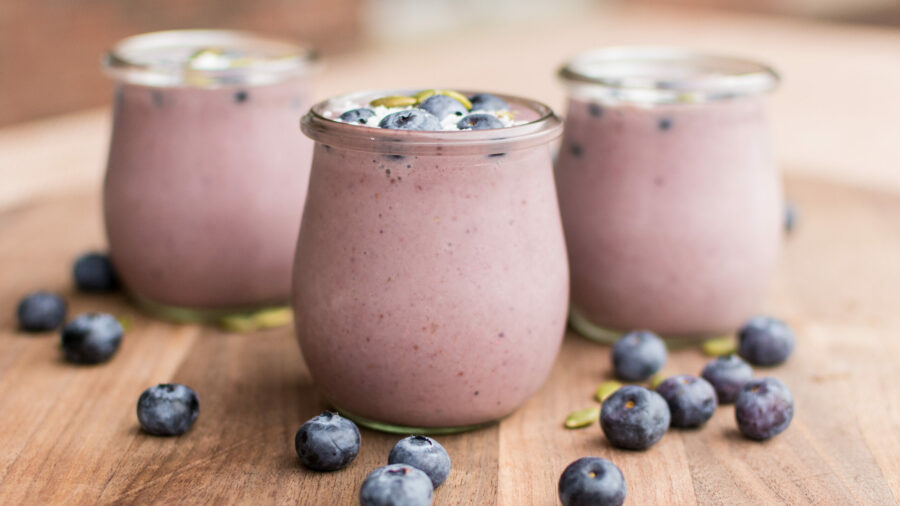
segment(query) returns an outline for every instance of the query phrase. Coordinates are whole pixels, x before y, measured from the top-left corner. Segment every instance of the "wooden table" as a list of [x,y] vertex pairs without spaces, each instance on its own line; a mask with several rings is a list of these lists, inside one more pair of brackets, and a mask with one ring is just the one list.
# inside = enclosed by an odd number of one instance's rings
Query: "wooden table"
[[[629,504],[751,503],[894,504],[900,500],[900,320],[900,181],[896,90],[900,88],[900,33],[681,11],[601,10],[574,19],[546,22],[522,32],[505,29],[406,47],[380,47],[335,61],[320,79],[321,96],[361,87],[447,83],[541,96],[559,106],[563,97],[550,71],[562,57],[592,45],[665,41],[756,54],[776,60],[788,79],[772,105],[780,156],[788,173],[788,192],[802,213],[797,233],[789,240],[765,308],[789,321],[798,334],[797,352],[786,365],[763,373],[782,378],[796,394],[797,414],[788,431],[765,444],[744,440],[736,431],[731,407],[722,407],[703,430],[669,432],[656,447],[641,453],[612,449],[597,426],[572,431],[561,428],[567,412],[592,404],[591,392],[609,373],[608,349],[569,334],[549,383],[519,411],[502,423],[476,432],[439,438],[453,457],[454,473],[436,493],[435,504],[555,504],[557,477],[568,462],[585,455],[605,456],[618,464],[629,481]],[[347,470],[329,474],[311,473],[299,465],[291,443],[297,427],[324,407],[311,382],[289,328],[234,335],[195,325],[173,325],[141,317],[122,297],[73,294],[69,277],[70,261],[83,250],[104,246],[97,189],[108,127],[106,110],[92,112],[0,130],[0,274],[0,391],[0,503],[230,503],[353,504],[364,474],[382,464],[397,437],[364,430],[360,456]],[[133,317],[133,326],[115,359],[99,367],[74,367],[62,361],[56,334],[29,336],[16,332],[13,308],[22,294],[40,288],[59,291],[69,298],[71,313],[100,310]],[[201,414],[193,430],[179,438],[154,438],[139,431],[134,409],[142,389],[166,380],[189,384],[201,395]],[[696,349],[673,352],[667,372],[698,373],[706,359]]]

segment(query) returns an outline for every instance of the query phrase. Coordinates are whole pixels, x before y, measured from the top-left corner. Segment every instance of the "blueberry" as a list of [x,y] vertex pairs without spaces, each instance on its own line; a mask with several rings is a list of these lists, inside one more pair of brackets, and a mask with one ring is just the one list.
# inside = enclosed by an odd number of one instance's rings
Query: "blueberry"
[[466,116],[459,120],[456,125],[460,130],[475,130],[490,129],[503,128],[503,123],[496,117],[490,114],[482,113],[474,113]]
[[601,427],[607,438],[613,446],[626,449],[641,450],[648,448],[661,439],[670,425],[671,418],[667,402],[657,393],[637,385],[627,385],[620,388],[605,400],[602,404],[600,417]]
[[83,255],[76,260],[73,269],[73,274],[76,286],[79,290],[87,292],[109,292],[118,288],[119,284],[117,275],[111,262],[108,256],[100,253],[92,252]]
[[746,437],[757,440],[762,440],[770,438],[784,431],[789,425],[792,419],[794,410],[793,396],[787,387],[778,379],[769,377],[748,381],[741,390],[738,396],[735,407],[736,420],[740,431]]
[[425,436],[417,435],[400,440],[392,449],[388,458],[388,464],[402,463],[410,465],[426,473],[432,482],[435,489],[445,481],[450,472],[451,466],[450,457],[442,445],[433,439]]
[[441,130],[440,120],[432,114],[422,109],[410,109],[389,114],[382,119],[379,124],[380,128],[407,130]]
[[626,482],[621,470],[609,460],[598,457],[584,457],[573,462],[563,471],[558,484],[558,491],[560,500],[564,506],[618,506],[624,503],[626,495]]
[[753,380],[753,371],[749,364],[736,355],[731,354],[713,359],[704,367],[701,376],[713,386],[720,404],[731,404],[735,401],[742,386],[748,381]]
[[370,118],[375,117],[375,112],[368,108],[355,108],[347,111],[341,114],[338,119],[344,122],[350,123],[367,124]]
[[630,332],[618,340],[614,345],[612,351],[612,358],[615,374],[621,379],[628,381],[644,381],[660,370],[665,365],[667,358],[667,351],[664,343],[655,333],[643,330]]
[[656,392],[660,394],[668,405],[671,417],[670,426],[680,428],[698,427],[708,421],[714,413],[718,404],[716,393],[712,385],[704,379],[686,375],[677,375],[666,379],[657,386]]
[[360,431],[352,421],[335,413],[326,411],[304,423],[295,435],[295,449],[303,465],[311,469],[319,471],[333,471],[341,469],[350,464],[358,454],[361,443]]
[[367,475],[360,488],[359,499],[361,506],[427,506],[432,504],[433,496],[433,488],[432,483],[428,476],[422,471],[406,464],[391,464],[376,469]]
[[446,95],[433,95],[422,102],[418,107],[429,112],[441,120],[451,115],[462,116],[468,112],[465,106],[456,99]]
[[510,109],[508,104],[502,99],[494,95],[485,93],[471,95],[469,99],[472,105],[471,111],[504,111]]
[[147,389],[140,395],[137,405],[137,415],[141,428],[146,432],[153,435],[168,436],[180,435],[188,431],[196,420],[199,413],[199,400],[193,389],[181,384],[160,384]]
[[796,206],[790,202],[786,202],[785,205],[784,216],[784,220],[783,225],[785,233],[789,234],[793,232],[795,228],[797,220],[797,215]]
[[29,332],[41,332],[55,329],[61,325],[65,318],[67,308],[64,299],[56,294],[48,292],[35,292],[23,298],[18,305],[17,311],[18,325],[21,330]]
[[751,364],[762,366],[770,366],[783,363],[793,351],[795,343],[795,338],[789,327],[783,322],[775,318],[764,316],[758,316],[749,320],[738,332],[739,343],[738,350],[739,355]]
[[78,316],[63,327],[61,337],[64,356],[70,362],[82,364],[95,364],[107,361],[115,354],[121,343],[124,331],[120,323],[112,315],[101,313],[87,313]]

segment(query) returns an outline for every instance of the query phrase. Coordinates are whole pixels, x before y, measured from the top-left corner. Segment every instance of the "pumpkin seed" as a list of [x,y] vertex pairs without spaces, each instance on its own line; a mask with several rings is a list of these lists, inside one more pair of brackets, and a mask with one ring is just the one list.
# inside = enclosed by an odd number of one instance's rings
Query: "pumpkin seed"
[[415,105],[417,101],[414,97],[402,96],[388,96],[372,100],[370,103],[371,106],[382,106],[390,108],[395,107],[403,107]]
[[570,429],[581,428],[589,426],[598,420],[600,412],[600,408],[596,406],[586,408],[572,412],[566,418],[565,423],[565,427]]
[[730,336],[725,336],[723,337],[707,340],[702,343],[702,350],[706,355],[716,357],[736,353],[736,344],[734,339]]
[[609,380],[599,385],[595,392],[595,398],[597,401],[602,403],[604,401],[617,390],[623,385],[619,382],[614,380]]

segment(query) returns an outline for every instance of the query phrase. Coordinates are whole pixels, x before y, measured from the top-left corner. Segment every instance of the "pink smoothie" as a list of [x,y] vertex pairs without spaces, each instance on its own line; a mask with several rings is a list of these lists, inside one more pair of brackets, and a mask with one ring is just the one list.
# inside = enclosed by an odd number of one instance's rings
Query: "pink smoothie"
[[762,297],[778,255],[781,240],[782,192],[773,157],[762,96],[721,97],[697,102],[642,104],[629,101],[582,98],[576,94],[570,99],[564,137],[555,171],[570,260],[573,316],[605,329],[619,331],[646,328],[667,336],[695,337],[731,332],[760,309]]
[[[351,414],[388,424],[432,428],[469,426],[495,420],[512,412],[539,388],[549,374],[564,331],[568,290],[567,262],[552,173],[550,143],[559,133],[559,121],[544,106],[516,100],[520,118],[544,116],[526,125],[493,130],[441,132],[400,131],[337,123],[312,113],[304,119],[303,131],[316,140],[309,193],[299,238],[294,275],[294,303],[297,332],[305,360],[320,390],[336,407]],[[312,111],[327,109],[327,101]]]

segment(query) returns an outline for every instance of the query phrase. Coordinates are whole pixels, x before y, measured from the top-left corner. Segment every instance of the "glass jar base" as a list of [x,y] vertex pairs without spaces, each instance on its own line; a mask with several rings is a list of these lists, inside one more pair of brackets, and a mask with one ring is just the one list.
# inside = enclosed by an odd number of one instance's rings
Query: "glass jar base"
[[426,434],[435,435],[452,434],[471,431],[483,428],[499,422],[496,420],[471,425],[450,427],[420,427],[399,425],[372,420],[349,412],[333,404],[334,409],[341,415],[364,427],[378,431],[387,433],[409,435]]
[[282,327],[292,323],[292,313],[289,305],[267,305],[252,307],[220,308],[195,308],[162,304],[131,294],[130,298],[136,307],[149,316],[159,319],[177,323],[215,324],[228,331],[248,331],[261,329]]
[[[615,330],[595,324],[589,320],[587,316],[574,307],[570,307],[568,321],[573,330],[580,335],[588,339],[602,344],[611,345],[624,335],[626,331]],[[669,349],[674,349],[698,346],[707,340],[724,337],[731,334],[723,332],[719,333],[712,333],[674,336],[660,335]]]

